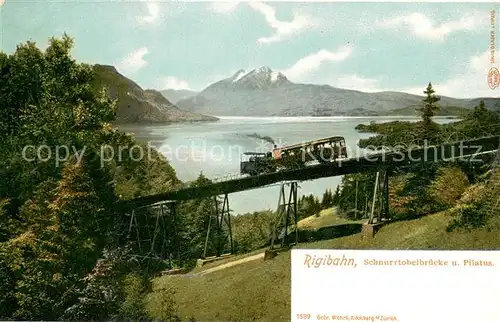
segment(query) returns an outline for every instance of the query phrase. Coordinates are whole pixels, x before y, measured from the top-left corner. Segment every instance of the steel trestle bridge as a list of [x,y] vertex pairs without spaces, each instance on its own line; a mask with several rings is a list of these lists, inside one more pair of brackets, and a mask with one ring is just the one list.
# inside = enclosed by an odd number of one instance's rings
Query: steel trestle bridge
[[[447,143],[441,145],[420,147],[404,150],[386,150],[376,153],[324,163],[253,176],[249,176],[217,182],[213,182],[199,186],[186,187],[160,194],[142,197],[118,202],[116,209],[118,213],[131,215],[129,233],[136,236],[130,237],[140,243],[141,241],[140,231],[144,229],[137,219],[142,215],[136,210],[161,207],[161,212],[141,214],[156,217],[156,223],[164,223],[164,216],[175,216],[175,205],[181,201],[206,198],[212,197],[215,203],[216,214],[211,214],[215,220],[215,224],[211,218],[205,246],[206,254],[208,238],[211,228],[221,231],[225,229],[230,247],[229,252],[233,251],[228,194],[253,189],[264,187],[275,184],[281,184],[276,225],[284,229],[282,245],[289,245],[288,229],[290,225],[294,226],[298,222],[297,213],[297,182],[364,172],[377,172],[377,177],[373,199],[373,206],[368,223],[387,218],[388,208],[388,178],[391,172],[395,170],[411,172],[414,167],[426,163],[449,162],[482,163],[493,158],[499,152],[500,136],[490,136],[471,140]],[[165,244],[171,243],[156,237],[161,229],[155,225],[154,232],[147,240],[142,240],[143,244],[148,244],[149,251],[148,256],[155,252],[157,256],[165,257]],[[163,243],[160,251],[154,244],[159,242]],[[276,232],[273,232],[271,248],[276,238]],[[290,188],[286,199],[285,186]],[[223,250],[218,250],[215,255],[219,255]],[[166,203],[169,207],[160,206]],[[222,202],[218,197],[222,195]]]

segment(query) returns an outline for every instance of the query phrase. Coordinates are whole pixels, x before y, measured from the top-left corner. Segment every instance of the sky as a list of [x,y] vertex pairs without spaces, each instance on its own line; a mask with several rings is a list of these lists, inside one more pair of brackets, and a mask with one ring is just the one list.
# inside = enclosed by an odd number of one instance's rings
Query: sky
[[[489,10],[496,9],[500,15],[500,5],[483,3],[362,3],[324,2],[192,2],[104,1],[6,0],[0,8],[0,42],[2,51],[12,53],[18,44],[28,40],[35,41],[42,49],[47,47],[48,39],[53,36],[59,37],[65,32],[75,39],[74,58],[82,62],[114,65],[120,73],[135,81],[143,88],[201,90],[213,82],[229,77],[241,69],[247,70],[264,66],[283,73],[293,82],[326,85],[369,92],[384,91],[401,91],[421,95],[428,82],[432,82],[437,94],[461,98],[474,97],[499,97],[500,89],[489,89],[487,79],[488,71],[499,64],[500,52],[494,48],[495,63],[491,63],[490,36],[491,30],[500,37],[499,18],[492,27]],[[500,38],[494,38],[495,45],[500,42]]]

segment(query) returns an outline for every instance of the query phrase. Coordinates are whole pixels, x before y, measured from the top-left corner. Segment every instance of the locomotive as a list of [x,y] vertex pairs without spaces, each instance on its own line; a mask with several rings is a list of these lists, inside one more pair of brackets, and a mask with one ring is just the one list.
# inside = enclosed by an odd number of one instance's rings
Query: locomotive
[[340,158],[347,158],[347,150],[344,137],[339,136],[335,136],[326,138],[292,145],[278,148],[275,144],[273,150],[266,153],[250,152],[245,152],[242,156],[240,164],[240,174],[256,175],[275,172],[279,170],[285,170],[305,166],[307,162],[318,161],[321,163],[334,161]]

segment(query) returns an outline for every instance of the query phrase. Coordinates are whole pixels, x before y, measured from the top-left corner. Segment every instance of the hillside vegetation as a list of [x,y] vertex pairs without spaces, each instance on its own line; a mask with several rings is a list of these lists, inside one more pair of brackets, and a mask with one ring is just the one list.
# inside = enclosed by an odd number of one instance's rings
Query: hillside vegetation
[[[32,42],[21,43],[12,54],[0,53],[0,223],[0,320],[137,320],[143,317],[134,295],[147,289],[149,278],[159,270],[178,267],[180,261],[164,260],[173,257],[174,251],[172,245],[160,253],[163,257],[144,262],[139,243],[129,242],[130,217],[115,208],[119,201],[170,191],[182,185],[168,161],[156,151],[136,142],[132,135],[118,131],[110,123],[116,120],[116,111],[123,108],[123,102],[132,104],[130,109],[151,107],[152,102],[164,102],[157,109],[177,111],[156,91],[144,91],[108,68],[104,68],[106,77],[96,72],[96,67],[76,61],[71,55],[74,40],[65,34],[61,39],[52,38],[44,52]],[[208,214],[214,209],[213,201],[204,199],[186,202],[179,205],[179,246],[174,252],[186,263],[200,257],[207,234]],[[156,220],[152,213],[139,217],[144,225],[154,226]],[[119,97],[129,90],[140,97],[121,102]],[[212,232],[208,238],[210,251],[217,247],[217,236]],[[118,101],[110,99],[108,81],[114,84]],[[166,243],[170,246],[174,242],[169,225],[163,228],[169,239]],[[207,179],[201,176],[193,185],[206,183]],[[152,112],[146,117],[160,116]],[[102,81],[102,87],[96,83],[96,79]]]

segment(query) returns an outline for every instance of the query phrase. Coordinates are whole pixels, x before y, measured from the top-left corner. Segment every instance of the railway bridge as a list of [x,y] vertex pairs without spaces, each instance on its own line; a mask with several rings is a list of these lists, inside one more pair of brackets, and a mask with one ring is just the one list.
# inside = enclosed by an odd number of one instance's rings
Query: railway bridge
[[[206,257],[208,239],[211,229],[228,238],[220,244],[216,256],[220,256],[224,245],[229,245],[229,252],[233,253],[233,242],[230,219],[229,194],[279,184],[281,185],[277,211],[276,225],[271,241],[271,249],[279,239],[281,246],[288,246],[298,241],[296,225],[298,221],[297,211],[298,191],[298,182],[362,172],[376,172],[376,179],[371,208],[367,224],[374,224],[388,219],[389,202],[388,189],[389,175],[394,171],[410,171],[425,163],[447,162],[466,163],[483,163],[500,154],[500,136],[489,136],[466,141],[448,143],[437,146],[429,146],[403,150],[387,150],[362,156],[264,174],[253,176],[243,176],[233,179],[209,183],[199,186],[187,186],[168,192],[119,202],[116,206],[117,212],[129,216],[129,237],[143,257],[172,258],[180,258],[179,244],[176,235],[177,225],[176,216],[179,202],[196,199],[213,198],[215,212],[210,215],[204,253]],[[150,220],[144,220],[147,216]]]

